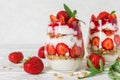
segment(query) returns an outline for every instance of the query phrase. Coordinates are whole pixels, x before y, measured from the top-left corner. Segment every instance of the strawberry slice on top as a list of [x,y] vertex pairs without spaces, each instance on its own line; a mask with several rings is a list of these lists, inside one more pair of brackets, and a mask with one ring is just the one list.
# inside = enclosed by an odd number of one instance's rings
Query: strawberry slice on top
[[69,47],[64,43],[58,43],[56,46],[56,50],[58,55],[62,55],[63,56],[69,51]]
[[106,38],[102,43],[102,45],[103,49],[108,50],[112,50],[114,47],[113,40],[110,38]]

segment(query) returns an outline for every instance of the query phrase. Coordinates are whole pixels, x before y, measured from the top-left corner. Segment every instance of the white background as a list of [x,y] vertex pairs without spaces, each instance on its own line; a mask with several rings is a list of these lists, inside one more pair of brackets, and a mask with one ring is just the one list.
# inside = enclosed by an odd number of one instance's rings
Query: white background
[[79,19],[83,20],[87,24],[85,25],[82,24],[82,27],[83,36],[86,45],[87,37],[87,33],[88,31],[90,18],[91,14],[97,14],[102,11],[106,11],[110,12],[114,10],[115,10],[118,17],[118,22],[120,22],[120,0],[0,0],[0,47],[5,47],[10,44],[10,45],[14,46],[15,45],[37,45],[44,44],[45,42],[46,29],[49,22],[49,15],[52,14],[56,15],[58,11],[63,10],[63,3],[67,4],[72,10],[76,9],[78,13],[77,15]]

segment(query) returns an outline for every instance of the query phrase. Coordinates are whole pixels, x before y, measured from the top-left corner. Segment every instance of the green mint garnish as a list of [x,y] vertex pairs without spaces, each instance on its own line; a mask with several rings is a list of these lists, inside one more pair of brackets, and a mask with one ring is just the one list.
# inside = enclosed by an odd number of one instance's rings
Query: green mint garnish
[[90,68],[86,70],[91,71],[89,72],[91,73],[86,76],[80,78],[78,79],[82,79],[94,76],[98,74],[103,72],[104,70],[104,66],[102,61],[101,59],[99,65],[100,63],[100,69],[99,70],[95,68],[90,60],[89,59],[87,60],[89,67],[90,65]]
[[113,15],[116,11],[113,11],[109,14]]
[[75,16],[77,13],[77,11],[75,10],[72,11],[66,4],[64,4],[64,8],[67,13],[69,17],[75,17]]

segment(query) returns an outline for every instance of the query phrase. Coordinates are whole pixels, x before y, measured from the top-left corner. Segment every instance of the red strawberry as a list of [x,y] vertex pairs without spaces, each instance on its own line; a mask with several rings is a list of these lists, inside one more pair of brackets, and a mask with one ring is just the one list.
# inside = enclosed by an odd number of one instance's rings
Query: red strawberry
[[56,54],[56,50],[54,46],[55,45],[49,44],[46,45],[46,50],[49,55],[55,55]]
[[115,24],[117,24],[117,18],[114,10],[113,12],[112,10],[111,14],[109,14],[108,18],[110,23]]
[[102,29],[102,33],[103,32],[107,35],[105,36],[110,36],[114,34],[114,31],[109,29]]
[[59,11],[57,14],[57,19],[61,19],[59,18],[64,17],[64,18],[66,22],[69,18],[68,13],[67,15],[66,11]]
[[91,43],[92,46],[96,46],[99,47],[99,41],[100,41],[99,37],[96,36],[92,38]]
[[68,21],[67,23],[70,28],[73,28],[74,24],[75,26],[77,22],[77,19],[73,17],[71,17]]
[[63,26],[65,24],[65,20],[63,16],[60,16],[62,17],[58,19],[58,22],[62,22],[61,23]]
[[119,46],[120,44],[120,35],[115,35],[114,38],[114,40],[117,46]]
[[45,49],[44,46],[41,46],[38,51],[38,56],[41,58],[45,58],[44,49]]
[[38,74],[42,72],[44,68],[44,65],[42,61],[39,57],[34,56],[32,57],[25,62],[24,65],[24,71],[31,74]]
[[106,50],[112,50],[114,47],[113,40],[110,38],[106,38],[102,43],[102,47]]
[[102,25],[106,24],[106,23],[108,20],[109,13],[105,11],[104,11],[100,13],[99,14],[97,17],[99,20],[102,20]]
[[92,15],[91,18],[91,22],[93,22],[95,26],[95,27],[99,26],[98,20],[97,19],[95,15]]
[[65,53],[69,51],[69,50],[68,46],[64,43],[58,43],[56,47],[56,52],[57,50],[58,55],[65,55]]
[[19,52],[11,52],[8,57],[9,59],[9,61],[13,62],[11,63],[16,63],[16,64],[21,62],[23,59],[24,58],[23,53],[18,51]]
[[83,56],[83,54],[81,55],[82,52],[82,48],[78,46],[77,45],[76,43],[72,48],[71,50],[70,48],[70,52],[69,52],[71,57],[74,58],[79,57],[77,56],[81,56],[79,55]]
[[[88,58],[91,62],[95,68],[100,69],[100,60],[102,60],[103,64],[104,65],[105,65],[105,61],[104,57],[101,56],[95,53],[91,53]],[[88,62],[87,65],[89,68]]]
[[51,15],[50,16],[51,23],[52,21],[54,23],[58,21],[59,20],[55,17],[57,16]]

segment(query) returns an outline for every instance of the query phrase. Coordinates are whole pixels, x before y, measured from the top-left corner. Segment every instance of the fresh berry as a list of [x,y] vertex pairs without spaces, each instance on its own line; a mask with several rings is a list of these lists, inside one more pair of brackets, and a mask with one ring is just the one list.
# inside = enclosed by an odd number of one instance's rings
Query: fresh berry
[[39,57],[34,56],[30,58],[24,63],[24,71],[30,74],[35,74],[33,75],[41,73],[43,71],[44,67],[44,65],[42,61]]
[[99,12],[98,18],[97,16],[98,20],[102,20],[102,25],[106,24],[106,23],[108,20],[109,13],[105,11],[104,11],[100,13]]
[[110,38],[106,38],[102,43],[102,47],[106,50],[112,50],[114,47],[113,40]]
[[120,36],[119,35],[115,35],[114,38],[114,40],[117,46],[119,46],[120,44]]
[[65,20],[63,16],[60,16],[62,17],[58,19],[58,22],[62,23],[60,24],[63,25],[65,24]]
[[49,44],[46,45],[46,50],[49,55],[55,55],[56,54],[56,50],[54,46],[55,45]]
[[106,28],[107,29],[102,29],[102,32],[104,32],[106,36],[110,36],[114,34],[114,31]]
[[99,24],[96,16],[94,15],[92,15],[91,18],[91,22],[93,22],[96,28],[97,25],[98,27],[99,25]]
[[41,58],[45,58],[45,55],[44,50],[45,50],[44,46],[41,46],[38,51],[38,56]]
[[70,52],[69,52],[71,57],[74,58],[79,57],[77,56],[81,56],[82,58],[83,54],[82,52],[83,52],[81,47],[77,46],[77,44],[75,44],[72,48],[71,50],[70,48]]
[[91,45],[94,46],[99,47],[99,41],[100,41],[99,37],[95,36],[96,37],[93,37],[91,41]]
[[66,11],[62,11],[64,10],[60,11],[57,13],[57,19],[61,19],[61,17],[65,17],[64,18],[66,22],[69,18],[68,13],[67,15]]
[[73,28],[77,23],[77,19],[73,17],[71,17],[68,21],[67,23],[70,28]]
[[117,24],[117,18],[115,12],[116,11],[112,11],[110,15],[108,17],[109,22],[113,24]]
[[68,46],[64,43],[58,43],[56,46],[56,50],[59,56],[60,55],[65,55],[69,50]]
[[9,61],[13,62],[11,63],[16,63],[16,64],[21,62],[23,59],[24,58],[23,53],[18,51],[19,52],[11,52],[8,57],[9,59]]
[[58,21],[59,20],[55,17],[57,16],[51,15],[50,16],[51,23],[52,21],[54,23]]
[[[98,69],[100,69],[100,60],[102,60],[103,65],[105,65],[105,61],[104,57],[99,55],[95,53],[91,53],[88,58],[91,62],[94,67]],[[87,65],[89,68],[88,62]]]

